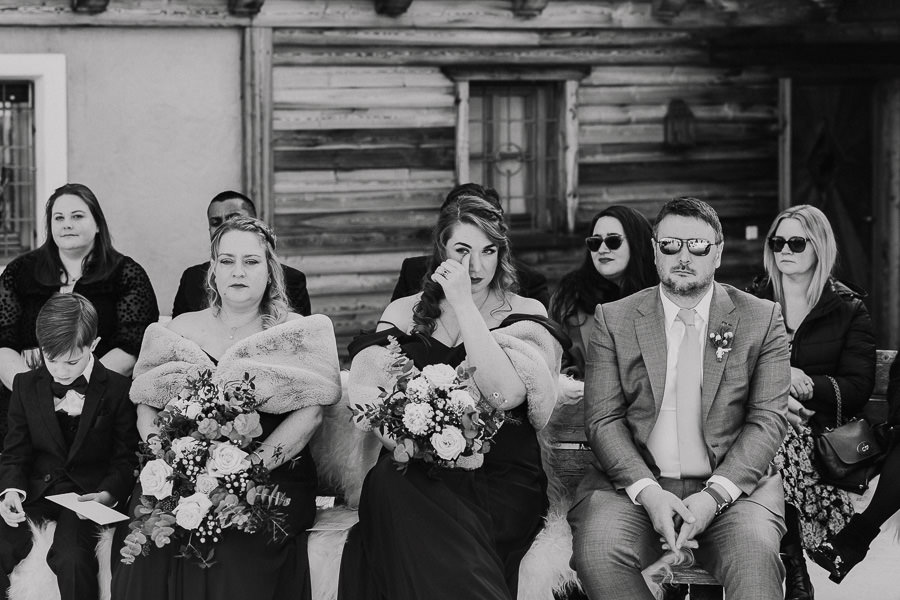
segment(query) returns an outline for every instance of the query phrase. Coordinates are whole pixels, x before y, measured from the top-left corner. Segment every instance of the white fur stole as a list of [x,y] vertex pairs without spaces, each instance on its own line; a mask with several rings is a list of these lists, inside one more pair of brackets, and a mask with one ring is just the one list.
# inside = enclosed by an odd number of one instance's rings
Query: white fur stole
[[257,397],[263,401],[260,411],[279,414],[314,405],[330,405],[339,401],[341,394],[338,356],[332,323],[325,315],[314,315],[285,322],[238,341],[223,354],[216,367],[199,345],[159,324],[151,324],[145,332],[139,357],[135,367],[130,396],[134,403],[162,408],[184,388],[187,377],[206,369],[214,370],[214,380],[220,383],[241,380],[245,372],[254,377]]

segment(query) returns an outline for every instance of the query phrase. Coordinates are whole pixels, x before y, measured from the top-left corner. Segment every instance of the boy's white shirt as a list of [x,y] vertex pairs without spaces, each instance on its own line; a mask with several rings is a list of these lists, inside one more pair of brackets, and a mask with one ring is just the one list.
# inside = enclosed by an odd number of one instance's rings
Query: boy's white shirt
[[[55,398],[54,401],[55,410],[58,411],[62,410],[71,416],[80,416],[83,407],[85,395],[81,394],[74,390],[68,390],[64,398],[60,399]],[[83,372],[80,376],[84,376],[86,380],[89,384],[94,365],[94,357],[92,353],[88,362]],[[27,495],[26,492],[17,488],[6,488],[0,495],[0,499],[4,498],[7,492],[14,491],[18,493],[22,502],[24,502]]]

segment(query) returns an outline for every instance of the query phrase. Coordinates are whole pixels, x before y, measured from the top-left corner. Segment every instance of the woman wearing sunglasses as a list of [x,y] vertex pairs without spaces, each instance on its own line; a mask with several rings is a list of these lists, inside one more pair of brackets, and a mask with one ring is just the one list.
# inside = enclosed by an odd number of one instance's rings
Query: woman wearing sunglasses
[[[647,219],[635,210],[627,206],[613,205],[596,214],[591,223],[591,235],[587,237],[584,258],[580,266],[563,277],[551,301],[550,316],[565,327],[574,344],[563,357],[563,372],[574,376],[579,380],[583,379],[586,347],[593,324],[593,314],[597,305],[617,300],[647,287],[657,285],[659,281],[653,259],[652,242],[652,229]],[[583,383],[579,381],[574,392],[577,401],[583,391]]]
[[810,205],[798,205],[785,210],[777,216],[768,233],[764,253],[764,263],[768,277],[756,282],[756,295],[773,299],[781,305],[791,346],[791,380],[788,417],[792,426],[775,460],[784,480],[787,532],[782,541],[782,554],[786,569],[786,600],[806,600],[814,597],[803,554],[803,548],[813,549],[827,534],[837,532],[852,516],[853,508],[848,493],[821,482],[812,461],[812,432],[836,426],[838,396],[841,402],[841,414],[845,421],[860,412],[873,390],[876,354],[871,320],[862,299],[866,293],[834,279],[832,272],[838,254],[832,227],[822,211]]

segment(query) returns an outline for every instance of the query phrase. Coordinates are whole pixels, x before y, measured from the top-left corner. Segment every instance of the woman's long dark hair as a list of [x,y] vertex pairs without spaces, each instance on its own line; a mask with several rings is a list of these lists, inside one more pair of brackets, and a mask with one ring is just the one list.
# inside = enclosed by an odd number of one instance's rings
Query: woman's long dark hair
[[441,315],[440,302],[444,297],[443,287],[430,279],[431,272],[447,257],[446,245],[456,225],[463,223],[478,227],[497,248],[498,263],[494,276],[489,286],[503,297],[507,292],[515,290],[517,282],[516,273],[511,261],[507,227],[494,190],[471,184],[463,184],[451,190],[441,209],[433,232],[432,253],[421,296],[413,311],[414,332],[430,336],[436,328],[436,321]]
[[59,256],[59,249],[52,235],[51,223],[53,211],[56,200],[65,195],[73,195],[85,202],[98,228],[92,249],[83,260],[80,283],[88,283],[105,279],[120,262],[123,256],[113,247],[107,222],[96,196],[86,185],[74,183],[68,183],[56,189],[46,203],[45,216],[46,240],[36,251],[38,257],[35,276],[39,284],[55,287],[60,286],[60,276],[66,273]]
[[645,288],[659,283],[652,252],[652,227],[645,217],[630,207],[619,205],[614,205],[606,208],[593,217],[590,227],[591,233],[600,218],[606,216],[614,218],[620,222],[630,251],[630,258],[621,279],[621,287],[604,277],[596,270],[590,250],[585,249],[584,258],[580,266],[563,277],[551,301],[550,316],[559,323],[565,323],[581,311],[591,316],[598,304],[617,300]]

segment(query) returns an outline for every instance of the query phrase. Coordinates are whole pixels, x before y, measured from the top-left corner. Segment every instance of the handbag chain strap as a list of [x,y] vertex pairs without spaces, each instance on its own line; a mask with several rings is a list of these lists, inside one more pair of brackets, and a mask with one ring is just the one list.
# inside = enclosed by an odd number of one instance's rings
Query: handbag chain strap
[[840,427],[842,424],[842,402],[841,391],[834,377],[830,376],[826,376],[832,385],[833,389],[835,393],[836,405],[836,427]]

